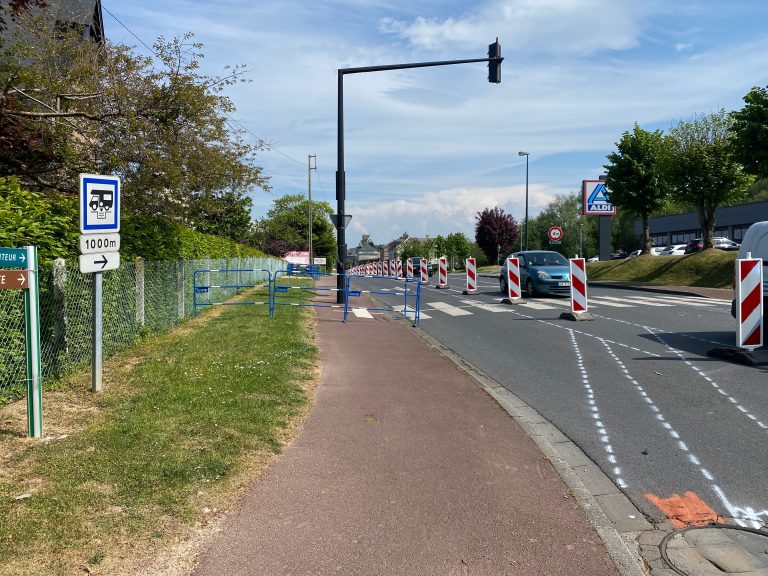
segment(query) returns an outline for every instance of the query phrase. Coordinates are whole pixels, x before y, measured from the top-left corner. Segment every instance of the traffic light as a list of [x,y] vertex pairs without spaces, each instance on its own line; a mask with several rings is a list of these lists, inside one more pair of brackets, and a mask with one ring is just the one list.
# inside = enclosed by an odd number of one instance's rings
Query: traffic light
[[501,56],[501,47],[497,37],[496,42],[489,45],[488,54],[489,59],[488,64],[489,74],[488,79],[490,83],[501,83],[501,64],[503,60]]

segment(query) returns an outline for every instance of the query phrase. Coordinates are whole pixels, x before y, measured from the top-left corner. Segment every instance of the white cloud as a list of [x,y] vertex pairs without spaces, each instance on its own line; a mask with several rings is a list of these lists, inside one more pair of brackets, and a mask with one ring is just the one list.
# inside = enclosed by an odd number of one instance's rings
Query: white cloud
[[689,50],[693,47],[693,43],[679,43],[675,44],[675,51],[679,53],[684,51]]
[[419,16],[410,22],[387,16],[380,21],[380,30],[385,33],[396,35],[421,48],[436,50],[452,45],[477,45],[479,38],[491,43],[496,36],[501,37],[502,47],[517,52],[535,52],[585,55],[604,50],[623,50],[636,46],[645,14],[650,3],[626,0],[493,0],[478,5],[464,16],[443,18]]
[[[367,203],[355,202],[348,205],[348,212],[353,215],[352,228],[362,233],[370,233],[376,242],[388,242],[406,230],[411,236],[433,236],[460,231],[472,239],[474,235],[475,216],[486,208],[501,207],[520,222],[524,219],[525,207],[525,184],[512,186],[489,188],[455,188],[432,191],[410,197]],[[529,185],[529,217],[533,218],[558,195],[569,193],[572,189],[560,188],[545,184]]]

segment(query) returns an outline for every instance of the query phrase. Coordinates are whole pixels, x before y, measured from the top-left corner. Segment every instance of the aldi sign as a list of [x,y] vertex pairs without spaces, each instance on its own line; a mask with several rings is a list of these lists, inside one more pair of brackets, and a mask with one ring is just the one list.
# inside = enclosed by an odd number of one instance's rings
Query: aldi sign
[[583,215],[616,215],[616,207],[610,203],[609,194],[604,181],[598,180],[583,180]]

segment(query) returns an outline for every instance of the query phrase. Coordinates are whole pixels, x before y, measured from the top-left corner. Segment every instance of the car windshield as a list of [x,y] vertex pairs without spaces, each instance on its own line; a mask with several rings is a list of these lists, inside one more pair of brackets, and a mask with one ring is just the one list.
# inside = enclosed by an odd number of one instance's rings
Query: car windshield
[[528,264],[532,266],[568,266],[569,264],[567,259],[559,253],[555,252],[543,252],[539,253],[532,253],[527,255]]

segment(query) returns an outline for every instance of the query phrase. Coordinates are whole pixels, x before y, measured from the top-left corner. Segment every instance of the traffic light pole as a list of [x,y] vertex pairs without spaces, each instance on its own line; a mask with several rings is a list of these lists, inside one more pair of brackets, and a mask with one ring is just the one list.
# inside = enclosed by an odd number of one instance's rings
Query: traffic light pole
[[344,303],[346,249],[345,194],[344,142],[343,89],[343,79],[346,74],[353,74],[416,68],[443,66],[471,63],[489,62],[489,81],[493,83],[500,83],[500,65],[503,60],[500,54],[500,46],[497,39],[495,43],[489,46],[489,57],[485,58],[386,65],[338,69],[337,158],[336,187],[337,211],[338,216],[337,229],[338,250],[337,273],[337,303]]

